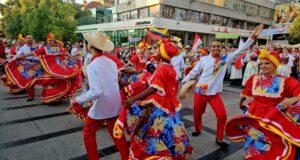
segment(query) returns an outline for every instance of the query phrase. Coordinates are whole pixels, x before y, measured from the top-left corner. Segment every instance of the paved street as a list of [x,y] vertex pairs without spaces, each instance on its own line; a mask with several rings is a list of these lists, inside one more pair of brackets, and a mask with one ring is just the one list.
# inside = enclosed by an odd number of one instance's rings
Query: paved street
[[[56,160],[62,160],[69,159],[76,160],[87,159],[84,147],[82,132],[83,122],[68,113],[67,108],[68,102],[50,105],[42,105],[39,99],[40,89],[36,87],[36,96],[34,101],[30,102],[26,102],[27,94],[13,95],[7,92],[6,87],[0,87],[0,160],[33,160],[31,159],[39,160],[43,159]],[[194,153],[188,160],[217,160],[221,159],[228,160],[242,159],[242,144],[234,143],[224,140],[230,143],[230,147],[226,150],[219,148],[215,143],[215,137],[216,119],[212,110],[208,105],[204,118],[204,129],[199,137],[192,137],[191,133],[193,130],[193,96],[192,92],[188,97],[182,101],[184,108],[181,113],[182,119],[184,122],[192,144],[194,148]],[[115,160],[119,159],[119,155],[110,137],[105,128],[103,128],[97,133],[98,148],[102,160]],[[225,84],[224,92],[222,94],[229,118],[240,113],[238,106],[239,96],[241,89],[233,88]]]

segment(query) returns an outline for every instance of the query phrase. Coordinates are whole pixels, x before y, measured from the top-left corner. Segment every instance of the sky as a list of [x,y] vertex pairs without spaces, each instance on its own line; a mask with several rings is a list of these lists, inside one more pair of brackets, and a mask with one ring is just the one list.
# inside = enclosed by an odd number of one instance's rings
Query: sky
[[6,1],[7,0],[0,0],[0,3],[4,4]]

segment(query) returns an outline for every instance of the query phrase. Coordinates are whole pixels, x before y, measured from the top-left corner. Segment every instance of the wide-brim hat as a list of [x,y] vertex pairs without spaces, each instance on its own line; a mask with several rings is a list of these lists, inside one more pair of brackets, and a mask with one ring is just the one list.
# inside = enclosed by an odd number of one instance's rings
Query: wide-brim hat
[[181,42],[179,42],[176,44],[181,50],[183,47],[183,46]]
[[86,41],[92,46],[100,50],[105,51],[112,51],[114,49],[114,45],[112,41],[108,39],[108,37],[103,33],[98,31],[96,32],[89,32],[83,33],[83,36]]
[[185,48],[191,48],[191,46],[190,45],[186,45]]
[[193,90],[195,83],[195,81],[193,80],[186,82],[182,87],[180,90],[179,94],[179,98],[182,99],[186,98],[187,97],[187,93],[188,93],[192,90]]

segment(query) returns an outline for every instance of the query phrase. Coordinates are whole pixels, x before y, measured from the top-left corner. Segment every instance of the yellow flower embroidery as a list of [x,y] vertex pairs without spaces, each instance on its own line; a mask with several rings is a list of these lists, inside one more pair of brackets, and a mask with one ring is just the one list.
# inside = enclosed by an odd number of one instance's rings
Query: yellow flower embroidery
[[162,117],[156,117],[155,119],[152,127],[157,134],[158,131],[162,131],[163,130],[166,123],[166,118]]
[[31,77],[35,75],[35,71],[33,70],[29,70],[28,73],[29,77]]
[[155,147],[157,151],[162,151],[167,150],[167,148],[163,141],[160,140],[155,143]]
[[18,66],[19,73],[20,71],[21,73],[24,72],[24,67],[20,65],[21,66]]
[[251,128],[249,131],[249,135],[253,140],[257,140],[259,137],[259,132],[255,129]]
[[180,125],[175,125],[174,132],[174,136],[177,137],[181,137],[179,136],[183,135],[182,129]]
[[182,143],[175,144],[175,151],[180,154],[183,154],[185,150],[184,144],[181,142]]
[[130,126],[134,125],[136,120],[136,116],[131,116],[127,118],[127,122],[129,126]]

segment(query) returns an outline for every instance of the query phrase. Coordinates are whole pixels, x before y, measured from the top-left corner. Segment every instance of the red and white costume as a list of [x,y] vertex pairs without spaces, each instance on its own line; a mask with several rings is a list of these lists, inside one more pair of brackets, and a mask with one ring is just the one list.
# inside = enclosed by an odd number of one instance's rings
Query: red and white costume
[[226,121],[227,116],[224,104],[219,93],[222,92],[223,86],[223,82],[226,71],[227,65],[232,63],[233,59],[237,56],[243,54],[244,50],[248,48],[252,45],[255,40],[255,37],[248,39],[239,49],[234,52],[225,55],[220,57],[214,57],[213,54],[210,54],[201,58],[199,62],[196,65],[190,72],[183,80],[183,82],[187,82],[187,81],[192,79],[199,75],[199,79],[197,84],[196,84],[194,96],[194,124],[196,132],[201,132],[202,126],[202,115],[204,114],[207,103],[209,103],[216,114],[217,120],[217,132],[216,136],[218,140],[222,140],[224,136],[224,128]]
[[89,85],[89,90],[75,98],[76,101],[81,104],[85,102],[93,101],[93,104],[88,113],[88,117],[86,119],[83,131],[84,137],[85,146],[88,154],[88,158],[92,160],[98,160],[99,158],[96,141],[96,133],[102,126],[105,120],[107,123],[108,131],[121,154],[121,160],[127,160],[129,155],[128,151],[128,147],[124,135],[119,139],[114,138],[112,135],[115,122],[117,119],[121,109],[121,100],[118,83],[118,69],[116,63],[112,60],[103,54],[97,54],[92,57],[91,63],[87,66],[87,73]]

